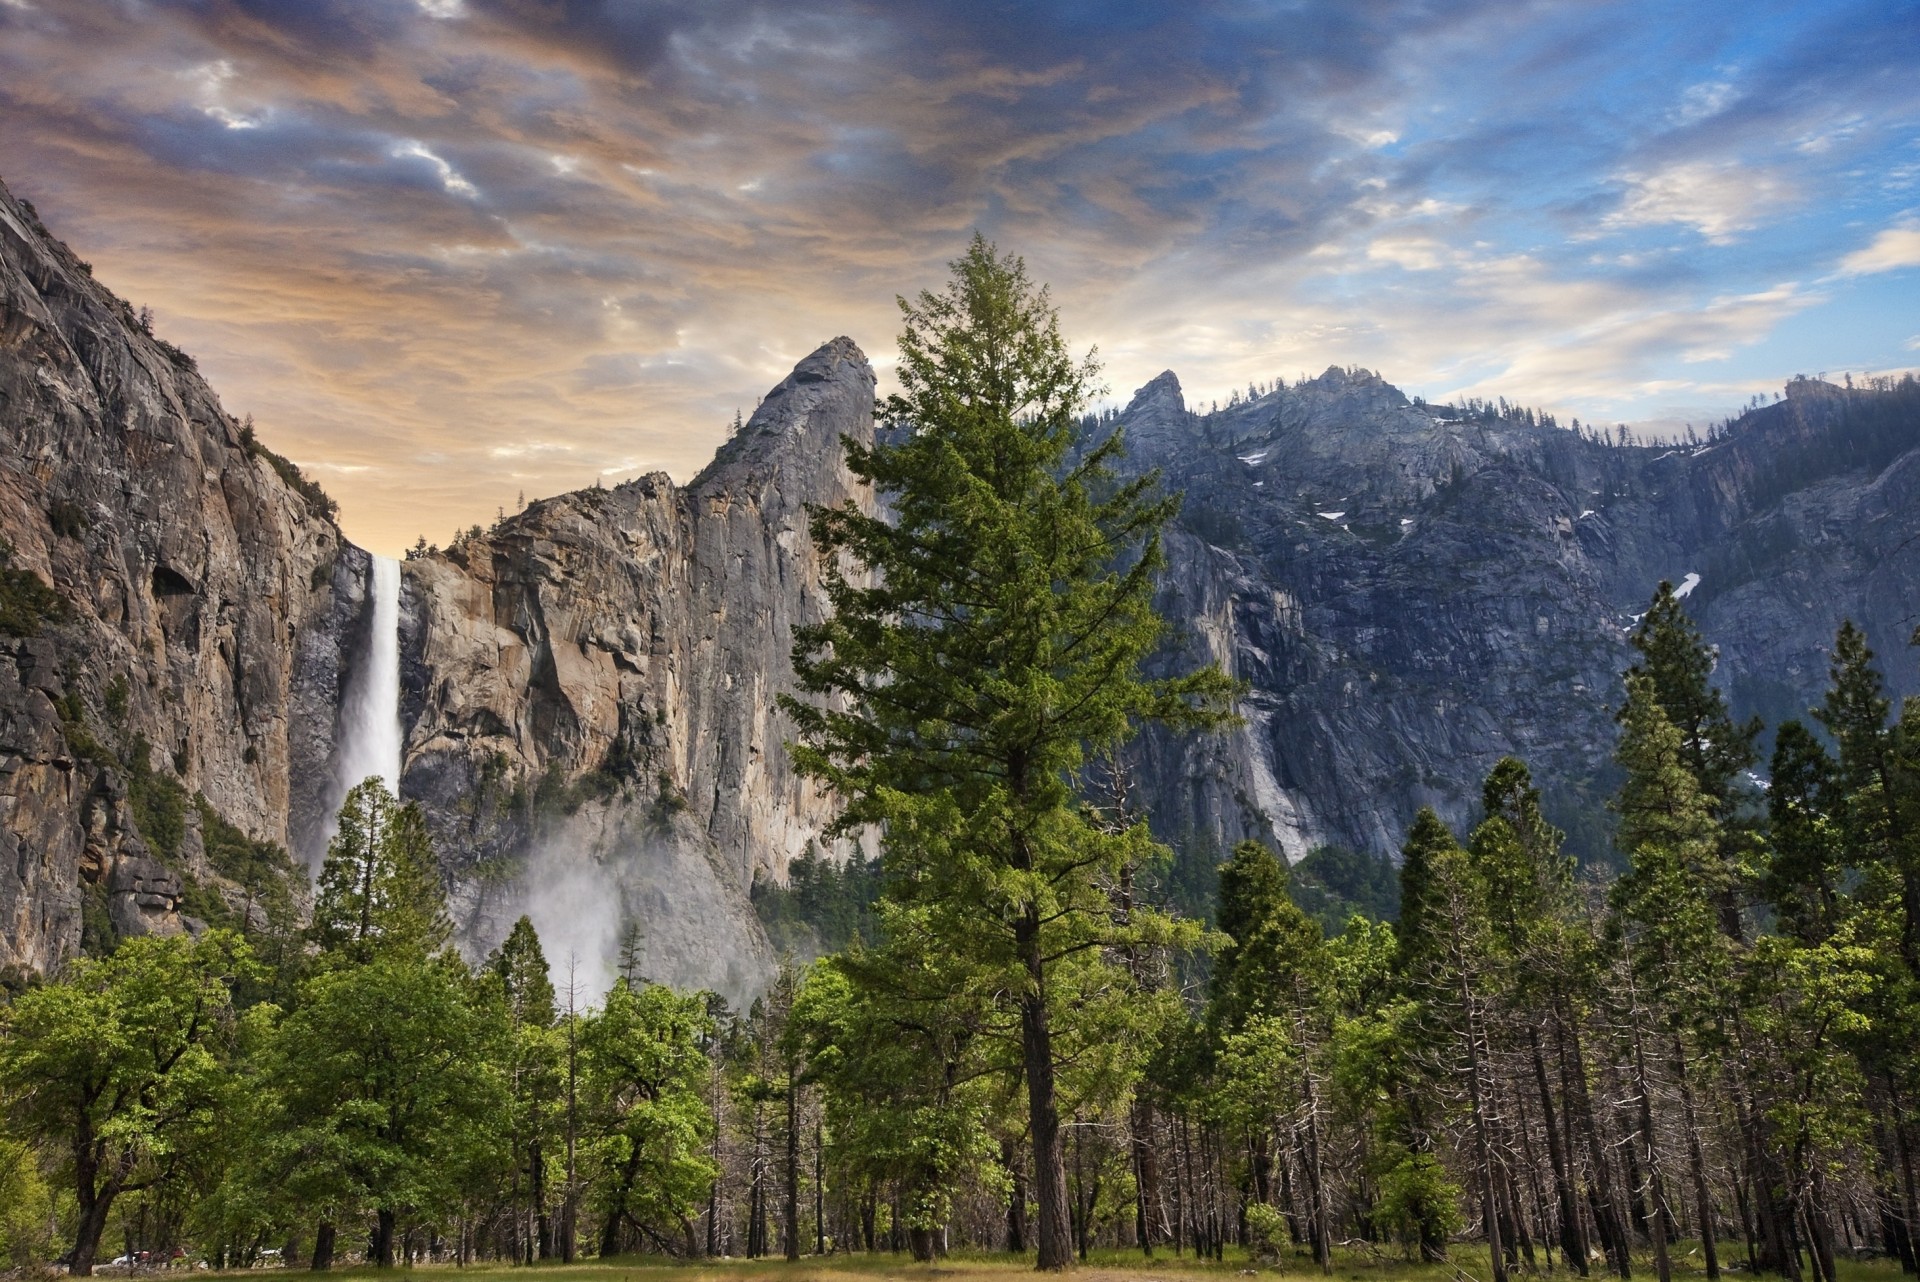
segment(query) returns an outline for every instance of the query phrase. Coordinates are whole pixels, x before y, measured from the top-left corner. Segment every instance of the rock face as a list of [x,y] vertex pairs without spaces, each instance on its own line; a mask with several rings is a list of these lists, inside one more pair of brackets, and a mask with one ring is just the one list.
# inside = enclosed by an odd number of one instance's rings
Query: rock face
[[[1920,690],[1905,644],[1920,610],[1920,384],[1855,391],[1802,380],[1704,447],[1616,446],[1507,409],[1427,407],[1365,371],[1333,370],[1200,416],[1170,373],[1152,381],[1120,416],[1135,467],[1158,467],[1187,503],[1167,542],[1168,661],[1215,660],[1248,683],[1243,726],[1217,736],[1139,744],[1135,796],[1190,861],[1210,861],[1240,836],[1268,836],[1296,855],[1321,842],[1391,851],[1420,804],[1469,822],[1482,775],[1503,752],[1527,758],[1579,849],[1603,854],[1610,754],[1630,627],[1661,579],[1694,583],[1688,599],[1741,714],[1799,715],[1825,687],[1825,648],[1843,616],[1865,626],[1896,692]],[[564,984],[570,959],[587,1000],[618,954],[650,978],[747,997],[775,962],[749,895],[822,837],[834,807],[790,768],[777,696],[792,690],[792,631],[821,616],[821,566],[807,535],[808,505],[869,501],[843,468],[841,439],[872,440],[873,373],[854,343],[837,338],[806,358],[687,487],[660,476],[556,497],[403,567],[400,618],[402,793],[428,812],[466,948],[482,953],[529,912]],[[101,937],[196,929],[210,910],[253,921],[258,908],[209,853],[245,835],[318,859],[336,779],[342,696],[371,651],[370,557],[341,539],[325,498],[224,413],[185,355],[161,342],[0,187],[0,527],[12,562],[65,601],[65,614],[0,637],[0,967],[45,970]]]
[[214,812],[257,840],[286,843],[298,765],[330,750],[332,715],[324,641],[346,626],[332,585],[344,543],[319,497],[300,493],[220,405],[185,355],[153,338],[130,308],[92,280],[89,268],[48,235],[30,209],[0,186],[0,534],[11,546],[11,563],[55,587],[70,613],[28,637],[0,637],[0,966],[44,970],[78,951],[89,907],[120,933],[182,930],[180,874],[200,866],[211,891],[231,892],[204,864],[198,811],[191,806],[160,834],[139,832],[128,792],[129,771],[149,770],[181,795],[201,794]]
[[485,534],[403,566],[403,724],[408,728],[403,793],[424,803],[459,890],[462,923],[475,949],[495,944],[522,911],[530,912],[556,958],[573,951],[594,965],[610,954],[626,920],[639,923],[638,968],[654,979],[741,995],[756,988],[773,960],[747,894],[755,879],[785,880],[787,862],[818,842],[833,813],[826,797],[795,775],[783,746],[790,731],[774,700],[791,689],[792,629],[821,617],[820,566],[808,536],[807,506],[855,498],[840,440],[872,438],[873,372],[856,346],[842,337],[805,358],[697,479],[680,490],[664,474],[539,502]]
[[1143,787],[1163,834],[1218,851],[1244,836],[1270,836],[1295,855],[1322,843],[1391,852],[1422,804],[1461,824],[1474,820],[1480,777],[1505,752],[1526,758],[1544,782],[1550,810],[1586,856],[1605,857],[1605,798],[1630,630],[1662,579],[1691,587],[1687,607],[1720,655],[1719,675],[1739,715],[1760,714],[1772,726],[1818,702],[1827,678],[1826,649],[1843,617],[1864,626],[1895,692],[1920,691],[1907,646],[1920,594],[1920,385],[1858,391],[1797,379],[1783,401],[1746,414],[1716,443],[1681,447],[1609,445],[1519,412],[1466,411],[1415,404],[1371,373],[1338,369],[1203,416],[1187,412],[1173,374],[1152,381],[1120,417],[1136,466],[1158,466],[1185,496],[1163,606],[1184,625],[1187,649],[1222,662],[1250,685],[1245,726],[1224,743],[1144,744]]

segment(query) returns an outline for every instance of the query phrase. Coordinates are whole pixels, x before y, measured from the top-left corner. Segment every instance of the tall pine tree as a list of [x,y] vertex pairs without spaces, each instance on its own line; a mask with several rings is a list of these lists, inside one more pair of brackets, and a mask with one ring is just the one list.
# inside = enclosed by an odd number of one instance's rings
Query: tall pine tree
[[1112,749],[1150,721],[1186,728],[1219,722],[1231,686],[1215,669],[1154,681],[1140,671],[1166,630],[1151,601],[1162,560],[1159,532],[1177,505],[1156,493],[1157,476],[1116,480],[1119,435],[1090,441],[1081,412],[1095,390],[1095,363],[1070,356],[1046,291],[1029,282],[1023,264],[976,236],[944,292],[902,301],[900,390],[884,407],[898,430],[871,447],[848,444],[848,468],[872,489],[893,518],[869,515],[853,503],[816,513],[811,534],[827,560],[832,619],[797,635],[794,661],[801,689],[825,702],[785,702],[799,729],[795,763],[847,800],[839,830],[883,824],[891,892],[926,908],[921,920],[939,946],[971,959],[1017,1009],[1034,1160],[1039,1267],[1058,1270],[1074,1260],[1055,1073],[1060,968],[1115,938],[1108,887],[1120,871],[1157,854],[1144,823],[1103,827],[1079,805],[1076,777],[1094,751]]

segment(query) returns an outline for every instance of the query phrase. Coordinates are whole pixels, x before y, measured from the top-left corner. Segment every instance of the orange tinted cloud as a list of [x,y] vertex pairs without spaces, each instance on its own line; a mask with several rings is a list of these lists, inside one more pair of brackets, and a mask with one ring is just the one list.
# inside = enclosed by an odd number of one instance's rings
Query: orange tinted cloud
[[[1715,90],[1618,110],[1603,130],[1584,107],[1601,72],[1565,51],[1608,40],[1587,8],[1393,0],[1300,6],[1030,5],[603,0],[7,0],[0,4],[0,172],[121,294],[156,311],[158,332],[194,353],[225,401],[338,495],[349,534],[381,551],[447,535],[528,497],[655,468],[690,477],[753,398],[826,336],[851,333],[885,368],[898,294],[935,283],[974,227],[1025,255],[1061,301],[1070,335],[1105,352],[1117,397],[1171,364],[1197,396],[1333,362],[1365,362],[1420,390],[1498,386],[1541,403],[1654,381],[1662,351],[1684,320],[1635,326],[1641,314],[1705,316],[1717,354],[1750,350],[1813,296],[1769,292],[1832,267],[1844,251],[1814,238],[1806,272],[1748,254],[1820,179],[1903,147],[1901,81],[1793,68],[1821,43],[1802,29],[1778,34],[1779,57],[1756,72],[1666,76]],[[1624,174],[1721,172],[1764,144],[1782,197],[1713,226],[1712,261],[1674,259],[1699,220],[1647,218]],[[1753,86],[1763,74],[1826,85],[1763,118]],[[1901,58],[1896,39],[1844,57]],[[1622,12],[1613,35],[1626,41],[1647,16]],[[1601,314],[1560,315],[1555,292]],[[1648,36],[1645,59],[1686,57]],[[1761,298],[1728,323],[1727,298]]]

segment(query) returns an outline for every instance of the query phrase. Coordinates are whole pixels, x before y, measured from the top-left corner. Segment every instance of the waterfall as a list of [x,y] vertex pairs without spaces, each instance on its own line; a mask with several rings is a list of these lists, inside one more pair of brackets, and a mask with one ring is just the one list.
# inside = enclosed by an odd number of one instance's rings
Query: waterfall
[[337,811],[347,792],[369,776],[378,776],[397,797],[403,744],[399,710],[399,657],[398,648],[400,565],[395,559],[373,555],[367,592],[372,617],[366,643],[351,671],[338,717],[333,772],[324,836],[328,844],[337,830]]

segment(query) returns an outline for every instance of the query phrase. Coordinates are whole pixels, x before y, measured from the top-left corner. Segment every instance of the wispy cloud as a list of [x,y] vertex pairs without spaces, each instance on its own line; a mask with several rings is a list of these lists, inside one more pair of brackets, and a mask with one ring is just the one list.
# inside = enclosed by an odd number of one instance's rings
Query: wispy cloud
[[932,284],[978,227],[1054,284],[1071,336],[1102,349],[1117,398],[1169,365],[1198,396],[1337,363],[1366,363],[1428,394],[1477,387],[1556,409],[1662,412],[1663,398],[1816,368],[1897,364],[1911,310],[1820,331],[1885,332],[1876,352],[1781,351],[1819,308],[1894,307],[1867,297],[1904,258],[1920,106],[1920,15],[1862,1],[1754,14],[1658,5],[1396,0],[1291,5],[1031,4],[986,13],[938,0],[715,0],[553,5],[506,0],[153,0],[135,13],[116,0],[0,1],[0,173],[120,291],[157,311],[160,333],[194,351],[220,391],[288,455],[321,465],[355,537],[389,550],[488,518],[504,500],[655,468],[690,477],[753,399],[820,340],[847,332],[888,368],[897,294]]
[[1920,265],[1920,222],[1881,230],[1869,245],[1847,255],[1841,262],[1840,269],[1845,275],[1863,275],[1896,270]]

